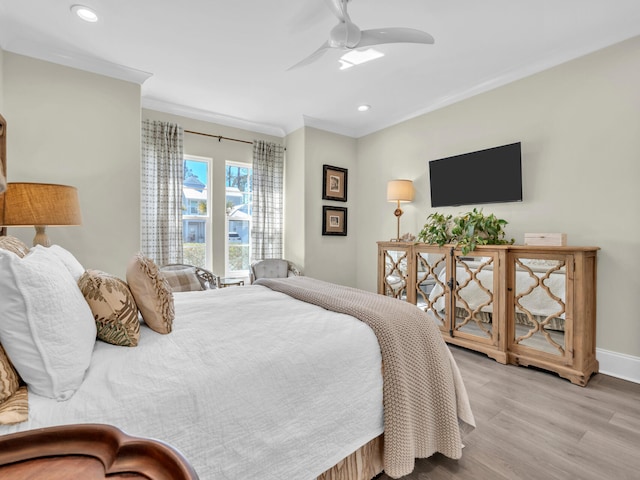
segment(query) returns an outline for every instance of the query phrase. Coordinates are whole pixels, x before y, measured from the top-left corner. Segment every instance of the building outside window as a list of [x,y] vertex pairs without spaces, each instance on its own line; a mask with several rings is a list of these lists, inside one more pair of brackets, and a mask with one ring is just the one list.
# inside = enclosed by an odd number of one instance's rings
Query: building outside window
[[226,162],[226,191],[227,237],[227,259],[226,264],[227,274],[232,276],[247,275],[250,267],[250,246],[252,191],[252,169],[250,165],[232,162]]
[[184,171],[182,205],[183,221],[183,251],[184,263],[190,264],[205,268],[210,263],[207,258],[211,249],[209,243],[210,221],[210,202],[209,175],[210,159],[198,157],[184,157]]

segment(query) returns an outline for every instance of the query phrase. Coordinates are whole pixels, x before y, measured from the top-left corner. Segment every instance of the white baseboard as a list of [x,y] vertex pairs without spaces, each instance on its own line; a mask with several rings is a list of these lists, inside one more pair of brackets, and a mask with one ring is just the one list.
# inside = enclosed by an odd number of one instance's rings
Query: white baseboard
[[599,372],[605,374],[640,384],[640,357],[636,357],[628,355],[596,348],[596,357],[599,363]]

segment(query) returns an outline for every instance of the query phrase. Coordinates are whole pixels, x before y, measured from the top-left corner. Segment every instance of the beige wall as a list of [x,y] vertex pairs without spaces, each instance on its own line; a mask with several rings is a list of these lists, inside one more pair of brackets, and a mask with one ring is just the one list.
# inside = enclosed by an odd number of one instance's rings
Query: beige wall
[[[640,291],[640,261],[636,251],[640,234],[640,113],[640,41],[638,37],[547,71],[359,139],[358,146],[358,206],[378,213],[374,216],[359,215],[356,225],[358,236],[358,287],[375,290],[376,262],[376,240],[388,239],[394,235],[393,206],[385,202],[385,186],[388,179],[404,177],[414,179],[417,190],[416,201],[406,207],[401,230],[417,233],[432,210],[430,206],[427,167],[428,160],[518,141],[522,142],[524,202],[518,203],[484,205],[484,211],[508,220],[507,234],[522,244],[524,232],[566,232],[570,245],[593,245],[601,247],[598,260],[597,348],[640,357],[640,324],[634,303]],[[437,209],[444,213],[458,213],[473,208],[469,206]]]
[[[356,252],[358,244],[358,230],[356,224],[358,212],[358,192],[356,180],[358,176],[357,157],[357,141],[352,138],[305,126],[304,151],[304,212],[305,250],[304,273],[309,276],[344,285],[355,286],[357,280],[356,271]],[[324,164],[348,169],[348,202],[322,200],[323,168]],[[323,205],[348,208],[347,236],[322,236],[322,209]]]
[[[103,270],[123,277],[129,257],[139,250],[140,118],[140,86],[15,54],[4,52],[2,65],[4,105],[2,109],[8,125],[7,152],[9,181],[27,181],[69,184],[78,188],[83,220],[82,227],[49,227],[47,231],[52,242],[59,244],[73,252],[85,267]],[[30,245],[35,232],[32,228],[9,228],[9,234],[17,236]]]
[[305,186],[305,174],[306,170],[305,159],[305,128],[300,128],[286,137],[285,172],[284,186],[285,190],[285,220],[284,257],[293,262],[306,274],[305,264],[306,254],[305,242],[306,238],[305,207],[306,203]]

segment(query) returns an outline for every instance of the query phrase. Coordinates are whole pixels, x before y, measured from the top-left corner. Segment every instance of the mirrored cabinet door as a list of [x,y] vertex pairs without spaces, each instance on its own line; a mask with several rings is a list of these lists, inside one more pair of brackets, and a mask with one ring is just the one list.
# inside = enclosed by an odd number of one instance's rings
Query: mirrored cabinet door
[[454,257],[455,267],[452,272],[452,294],[455,300],[455,304],[452,310],[453,335],[469,338],[479,342],[496,345],[498,338],[498,330],[494,321],[494,316],[499,316],[499,303],[497,299],[497,292],[499,292],[499,279],[498,257],[496,253],[490,252],[485,252],[481,254],[466,254],[456,253]]
[[410,264],[409,254],[410,250],[410,245],[400,243],[390,242],[379,248],[378,271],[378,292],[405,301],[412,296],[408,290],[408,284]]
[[416,282],[415,286],[416,294],[416,305],[428,314],[439,327],[442,331],[448,330],[447,315],[448,294],[447,281],[447,260],[448,256],[442,248],[436,247],[420,246],[416,247],[415,262]]
[[562,358],[569,362],[571,357],[572,320],[571,316],[572,308],[571,302],[572,296],[569,291],[571,287],[567,273],[573,271],[573,260],[571,256],[556,256],[529,254],[524,253],[511,255],[510,284],[515,286],[510,292],[513,322],[510,322],[509,341],[511,350],[533,351],[557,358]]

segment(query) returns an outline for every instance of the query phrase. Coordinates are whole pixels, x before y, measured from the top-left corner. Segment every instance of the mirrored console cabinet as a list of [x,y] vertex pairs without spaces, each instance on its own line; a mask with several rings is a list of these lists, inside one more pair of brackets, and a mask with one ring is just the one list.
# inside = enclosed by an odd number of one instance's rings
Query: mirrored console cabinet
[[592,374],[599,370],[595,354],[596,328],[596,258],[599,247],[549,246],[481,246],[466,255],[453,246],[439,246],[420,243],[378,242],[378,293],[394,297],[414,304],[425,312],[438,325],[446,342],[481,352],[501,363],[536,367],[554,372],[578,385],[585,386]]

